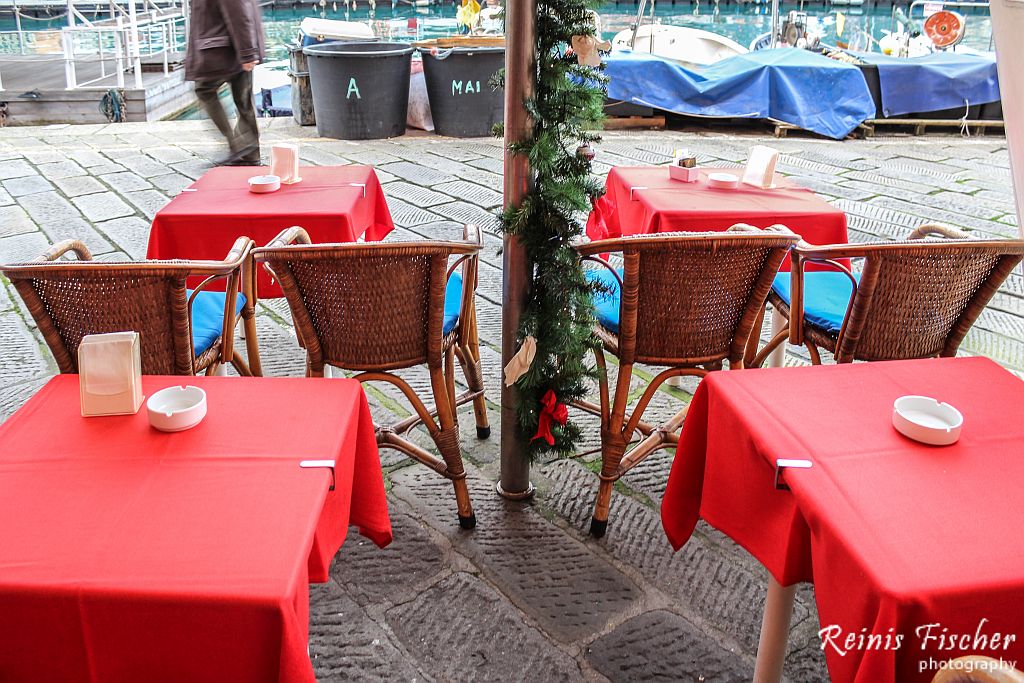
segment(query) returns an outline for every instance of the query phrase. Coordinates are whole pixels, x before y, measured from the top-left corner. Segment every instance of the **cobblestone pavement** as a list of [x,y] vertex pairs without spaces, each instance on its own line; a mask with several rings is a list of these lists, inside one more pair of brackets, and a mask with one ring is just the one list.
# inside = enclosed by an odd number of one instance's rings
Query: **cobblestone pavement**
[[[608,536],[595,542],[585,535],[595,483],[592,456],[537,464],[532,472],[540,494],[530,504],[511,504],[496,498],[497,439],[476,440],[471,411],[461,419],[479,525],[472,533],[457,529],[449,484],[392,452],[381,453],[388,475],[396,541],[383,552],[353,534],[334,562],[331,582],[311,589],[311,655],[321,680],[750,680],[767,575],[756,561],[715,530],[703,525],[683,550],[673,555],[660,528],[657,510],[672,454],[658,453],[627,476],[616,493]],[[0,261],[36,258],[53,241],[78,236],[102,259],[144,256],[150,218],[168,199],[205,171],[222,149],[205,121],[2,129],[0,135]],[[881,137],[868,141],[770,140],[786,152],[780,170],[848,212],[853,242],[898,238],[922,222],[948,222],[988,238],[1017,234],[1005,141],[1001,138]],[[397,228],[388,240],[458,237],[466,220],[486,229],[478,304],[488,399],[496,400],[500,378],[500,243],[493,211],[501,204],[501,144],[487,139],[460,141],[425,135],[362,143],[315,139],[315,132],[279,119],[264,121],[264,142],[299,141],[306,164],[374,164],[384,186]],[[55,371],[55,365],[9,283],[0,281],[0,419],[8,417]],[[597,170],[604,174],[612,165],[662,164],[676,146],[699,150],[702,163],[739,164],[757,135],[629,131],[609,134],[598,148]],[[1015,372],[1024,372],[1024,279],[1016,271],[968,336],[962,352],[991,356]],[[301,375],[304,366],[283,301],[261,302],[258,321],[266,375]],[[817,619],[811,587],[799,591],[786,675],[795,682],[827,679],[816,641]],[[370,389],[375,415],[405,414],[399,395],[385,386]],[[680,390],[660,393],[652,408],[662,416],[675,412]],[[597,429],[592,424],[586,450],[597,444]],[[788,364],[807,363],[800,354],[789,353]],[[497,434],[499,412],[490,413]]]

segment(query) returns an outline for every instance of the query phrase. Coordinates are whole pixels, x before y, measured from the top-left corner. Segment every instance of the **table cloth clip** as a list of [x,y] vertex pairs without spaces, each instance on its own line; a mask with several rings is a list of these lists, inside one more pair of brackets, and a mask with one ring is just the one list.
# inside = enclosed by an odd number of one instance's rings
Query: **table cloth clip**
[[782,474],[785,469],[790,468],[808,469],[812,467],[812,461],[803,459],[778,459],[776,462],[774,485],[775,489],[789,491],[790,487],[785,482],[782,478]]
[[366,198],[366,183],[348,183],[349,186],[361,188],[362,194],[362,198]]
[[299,466],[303,468],[329,468],[331,471],[332,478],[329,490],[334,492],[336,480],[335,471],[335,460],[303,460],[305,461],[300,461]]
[[634,201],[634,191],[645,190],[649,188],[645,186],[630,186],[630,201]]

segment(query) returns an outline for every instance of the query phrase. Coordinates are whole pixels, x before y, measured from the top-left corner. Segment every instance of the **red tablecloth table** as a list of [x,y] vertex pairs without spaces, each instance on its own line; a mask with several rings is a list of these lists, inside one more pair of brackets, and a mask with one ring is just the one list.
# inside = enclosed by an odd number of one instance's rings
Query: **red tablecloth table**
[[[779,176],[775,177],[778,187],[768,190],[742,185],[734,189],[721,189],[709,187],[706,173],[720,170],[738,174],[742,169],[701,169],[701,179],[693,184],[670,179],[667,166],[649,167],[614,167],[607,176],[606,194],[596,201],[586,227],[587,234],[592,240],[646,233],[681,231],[697,232],[725,230],[733,224],[742,222],[761,228],[780,222],[812,244],[847,243],[846,215],[811,192]],[[782,269],[788,270],[788,259]],[[816,268],[815,264],[810,264],[808,270]]]
[[[255,194],[248,191],[248,178],[269,172],[265,167],[214,167],[174,198],[155,215],[150,233],[147,255],[151,259],[223,259],[238,236],[244,235],[252,238],[259,247],[265,245],[283,229],[296,225],[303,227],[314,242],[351,242],[364,235],[367,241],[380,241],[394,228],[382,188],[372,167],[354,165],[335,167],[301,167],[302,181],[269,194]],[[258,270],[258,293],[261,298],[281,297],[283,293],[262,268]]]
[[[963,358],[713,373],[703,380],[692,401],[661,507],[667,537],[677,549],[688,540],[699,516],[731,537],[763,563],[780,585],[813,580],[830,674],[836,682],[930,681],[939,663],[970,653],[1024,662],[1024,547],[1020,527],[1023,516],[1024,383],[987,358]],[[937,449],[908,440],[890,426],[893,400],[907,394],[928,395],[956,406],[965,418],[959,443]],[[783,477],[791,492],[774,488],[775,462],[779,458],[811,460],[810,469],[785,469]],[[857,639],[873,635],[882,637],[872,645]],[[945,649],[951,635],[967,639]],[[978,632],[989,640],[974,641]]]
[[[0,643],[0,680],[63,681],[314,681],[308,654],[308,583],[326,581],[328,566],[352,523],[380,546],[391,541],[391,530],[372,422],[362,389],[354,380],[199,377],[187,379],[207,392],[209,414],[197,428],[172,435],[150,429],[144,407],[137,415],[89,418],[79,416],[78,376],[56,376],[0,428]],[[144,377],[146,394],[183,381],[179,377]],[[304,459],[335,460],[335,469],[298,467]]]

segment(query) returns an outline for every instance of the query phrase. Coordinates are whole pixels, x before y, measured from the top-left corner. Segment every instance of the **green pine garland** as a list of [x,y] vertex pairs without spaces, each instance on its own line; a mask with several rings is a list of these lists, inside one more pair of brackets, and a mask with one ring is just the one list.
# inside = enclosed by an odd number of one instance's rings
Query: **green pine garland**
[[573,35],[594,35],[594,24],[588,11],[599,3],[592,0],[538,0],[536,29],[537,79],[535,96],[524,104],[534,126],[530,139],[510,145],[510,153],[527,156],[535,180],[534,189],[518,207],[507,209],[501,217],[503,230],[518,238],[533,269],[530,290],[516,340],[520,343],[530,334],[537,339],[537,352],[531,368],[516,382],[520,399],[518,411],[520,433],[530,445],[530,458],[547,451],[571,452],[580,436],[580,428],[570,420],[564,427],[555,425],[553,447],[541,439],[531,440],[537,430],[543,396],[552,389],[560,403],[566,404],[587,394],[587,382],[595,373],[586,363],[588,353],[598,342],[593,332],[592,286],[584,277],[581,261],[572,244],[584,232],[579,217],[590,210],[593,199],[604,193],[602,183],[591,176],[591,161],[576,150],[582,145],[599,142],[600,136],[592,132],[602,122],[606,80],[602,67],[582,66],[573,53],[565,53]]

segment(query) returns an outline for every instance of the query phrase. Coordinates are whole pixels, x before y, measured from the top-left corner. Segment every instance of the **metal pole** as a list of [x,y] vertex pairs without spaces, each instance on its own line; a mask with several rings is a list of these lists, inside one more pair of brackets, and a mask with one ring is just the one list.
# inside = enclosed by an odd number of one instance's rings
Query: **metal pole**
[[771,5],[771,39],[769,47],[774,48],[777,46],[779,29],[779,0],[772,0]]
[[[505,110],[504,202],[506,206],[518,206],[531,188],[532,176],[528,161],[523,157],[510,155],[506,148],[509,143],[527,138],[532,130],[523,102],[534,94],[536,74],[535,40],[536,36],[536,0],[507,0],[505,12],[506,59]],[[506,387],[502,381],[501,408],[501,449],[500,480],[496,488],[499,494],[510,499],[525,499],[533,496],[534,488],[529,479],[530,465],[527,455],[527,445],[519,436],[516,405],[518,393],[514,386]],[[529,288],[531,266],[526,259],[525,250],[516,238],[505,236],[503,258],[502,332],[502,366],[506,365],[516,353],[516,336]]]
[[135,89],[143,89],[143,82],[138,33],[138,26],[135,0],[128,0],[128,5],[130,36],[128,44],[132,66],[134,73]]
[[67,0],[67,26],[69,30],[62,31],[61,35],[65,61],[65,66],[66,88],[70,90],[77,88],[74,55],[74,38],[73,31],[75,24],[74,13],[74,9],[72,0]]
[[25,37],[23,31],[21,20],[20,7],[16,6],[13,9],[16,22],[16,28],[18,35],[20,54],[25,56],[26,52]]

